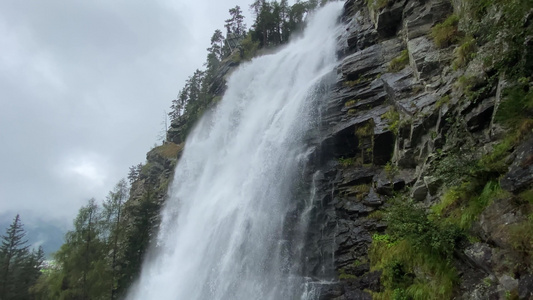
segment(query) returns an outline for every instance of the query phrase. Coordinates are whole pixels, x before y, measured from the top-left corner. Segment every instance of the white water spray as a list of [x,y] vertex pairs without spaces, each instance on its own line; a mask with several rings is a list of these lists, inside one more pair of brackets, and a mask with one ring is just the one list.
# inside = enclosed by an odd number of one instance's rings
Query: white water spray
[[141,300],[151,299],[194,300],[309,299],[311,293],[305,290],[305,280],[298,270],[295,246],[285,236],[287,216],[294,208],[295,186],[306,160],[304,138],[313,122],[311,116],[323,78],[334,69],[337,31],[336,23],[342,7],[341,3],[335,2],[325,6],[312,17],[302,37],[292,42],[276,54],[260,57],[240,67],[229,79],[227,92],[215,111],[209,116],[204,117],[189,137],[183,154],[177,167],[170,195],[162,214],[162,222],[154,257],[145,263],[139,280],[127,298]]

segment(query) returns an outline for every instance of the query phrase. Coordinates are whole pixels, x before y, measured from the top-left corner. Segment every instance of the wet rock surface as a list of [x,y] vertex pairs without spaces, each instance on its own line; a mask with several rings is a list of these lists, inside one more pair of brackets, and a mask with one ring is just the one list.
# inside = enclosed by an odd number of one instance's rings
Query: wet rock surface
[[[368,253],[373,234],[383,232],[387,225],[372,213],[384,209],[395,194],[404,192],[419,204],[428,206],[439,198],[448,185],[432,173],[443,152],[464,147],[485,147],[484,143],[492,143],[496,137],[490,135],[497,100],[495,88],[488,86],[486,70],[474,66],[467,68],[468,77],[480,79],[474,90],[485,87],[477,100],[464,103],[464,91],[454,85],[461,73],[452,71],[450,66],[454,57],[454,47],[437,48],[430,35],[431,28],[448,17],[453,11],[452,2],[447,0],[404,0],[390,1],[381,9],[370,8],[363,0],[350,0],[345,2],[345,12],[342,18],[345,25],[345,32],[338,42],[340,62],[337,71],[337,83],[328,99],[321,104],[321,123],[316,136],[311,142],[314,152],[314,169],[327,176],[317,184],[322,206],[317,219],[324,223],[308,238],[319,248],[309,249],[308,255],[329,268],[324,278],[333,282],[323,287],[320,299],[371,299],[369,291],[380,291],[380,273],[370,271]],[[475,226],[483,240],[466,245],[457,256],[455,263],[461,279],[457,289],[457,299],[499,299],[509,291],[520,292],[524,295],[530,293],[532,284],[530,275],[511,276],[503,257],[515,255],[497,247],[508,247],[510,242],[501,227],[524,220],[507,198],[497,201],[481,214]],[[533,138],[528,138],[513,152],[511,168],[500,184],[505,189],[515,193],[531,186],[533,170]],[[407,50],[408,60],[399,71],[391,71],[390,62]],[[325,253],[332,254],[329,262],[321,256],[326,247]]]

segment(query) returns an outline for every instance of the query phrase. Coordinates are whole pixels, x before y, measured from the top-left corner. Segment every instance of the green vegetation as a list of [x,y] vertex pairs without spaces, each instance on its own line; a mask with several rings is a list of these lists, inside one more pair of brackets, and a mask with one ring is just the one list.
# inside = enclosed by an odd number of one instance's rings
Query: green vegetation
[[372,136],[374,133],[374,123],[372,119],[369,120],[362,125],[358,126],[355,131],[355,135],[359,137],[365,137]]
[[525,218],[518,222],[510,225],[506,229],[511,247],[520,255],[520,261],[521,265],[518,267],[524,271],[530,271],[533,267],[533,189],[529,189],[519,194],[516,200],[520,204],[522,213],[524,214]]
[[342,157],[338,159],[339,164],[343,167],[348,167],[356,164],[356,158],[344,158]]
[[354,279],[357,278],[355,275],[346,273],[347,272],[343,269],[340,269],[339,272],[339,279],[344,280],[350,279]]
[[242,58],[245,60],[250,60],[254,57],[255,57],[259,48],[259,41],[253,41],[252,39],[252,35],[248,34],[242,41],[241,44],[242,50],[243,48],[243,53]]
[[458,41],[460,35],[458,30],[459,16],[452,14],[446,20],[441,23],[437,24],[432,28],[431,35],[433,39],[436,46],[440,48],[445,48]]
[[461,40],[461,45],[454,50],[454,56],[455,58],[453,62],[452,67],[456,70],[467,65],[470,60],[476,55],[476,40],[472,36],[468,35]]
[[365,184],[361,184],[349,188],[346,194],[351,193],[355,194],[357,199],[360,201],[369,193],[371,188],[370,185]]
[[[358,84],[370,81],[374,78],[366,77],[363,76],[358,78],[357,79],[348,81],[344,81],[343,84],[346,87],[353,87],[357,85]],[[379,74],[376,76],[380,76],[380,74]]]
[[[178,95],[177,99],[172,100],[169,116],[172,123],[178,124],[181,129],[179,138],[183,141],[196,122],[216,101],[219,96],[211,89],[216,81],[221,79],[215,76],[221,67],[249,60],[259,54],[261,49],[273,48],[288,42],[290,35],[302,29],[307,13],[318,6],[318,1],[298,2],[290,6],[287,0],[278,1],[254,1],[250,7],[255,18],[249,31],[245,26],[241,8],[237,6],[229,10],[230,17],[224,26],[226,30],[226,36],[217,28],[211,38],[211,46],[209,47],[204,70],[196,70],[186,81],[184,86]],[[321,1],[322,5],[327,1]]]
[[355,99],[353,99],[348,101],[343,105],[346,107],[350,107],[354,105],[359,101]]
[[384,219],[389,224],[385,234],[377,234],[373,236],[373,240],[369,253],[372,269],[378,269],[382,271],[382,282],[384,291],[372,294],[375,299],[394,299],[401,296],[406,299],[447,299],[451,298],[453,287],[457,279],[457,275],[451,261],[454,250],[463,236],[461,230],[452,224],[437,221],[429,217],[424,209],[416,207],[412,201],[397,198],[395,203],[386,211]]
[[464,184],[458,187],[452,188],[446,192],[440,202],[431,208],[434,215],[444,218],[446,222],[454,224],[464,230],[469,230],[474,222],[485,208],[496,199],[500,199],[507,196],[507,193],[500,188],[498,182],[488,181],[480,192],[476,191],[471,184]]
[[24,229],[19,215],[16,215],[12,223],[6,230],[5,234],[1,236],[0,253],[0,294],[3,299],[33,299],[34,293],[30,292],[30,288],[36,283],[41,274],[40,271],[44,258],[44,253],[41,247],[36,250],[30,250],[25,237],[26,233]]
[[[416,205],[410,200],[397,197],[385,211],[370,217],[386,220],[388,227],[384,234],[374,235],[369,254],[372,268],[381,270],[384,290],[372,295],[377,299],[390,299],[397,296],[408,297],[405,299],[445,299],[450,298],[457,279],[457,275],[451,261],[454,252],[467,237],[476,240],[475,236],[468,236],[474,222],[492,202],[509,197],[508,193],[500,188],[498,181],[499,176],[507,171],[505,159],[517,141],[516,135],[511,135],[494,147],[493,151],[477,159],[467,153],[449,154],[441,159],[433,173],[452,187],[446,191],[437,204],[433,205],[429,211]],[[513,246],[529,259],[533,253],[533,241],[530,237],[533,229],[533,217],[510,227],[509,232]],[[521,199],[526,202],[533,201],[532,192],[524,192]],[[388,164],[386,170],[392,169],[392,164]]]
[[384,169],[386,173],[388,179],[391,180],[398,174],[399,170],[398,166],[395,164],[391,162],[387,162],[387,163],[384,167]]
[[435,104],[437,108],[439,108],[443,106],[444,104],[448,104],[450,101],[450,97],[449,95],[445,95],[441,97]]
[[388,124],[388,129],[395,134],[397,134],[400,126],[400,116],[396,109],[392,108],[391,109],[382,115],[381,118],[387,120],[389,125]]
[[129,195],[129,188],[125,180],[121,180],[100,207],[93,198],[85,206],[81,208],[74,222],[74,228],[66,234],[65,242],[54,256],[56,266],[48,269],[31,289],[38,299],[119,299],[140,270],[140,266],[151,236],[154,232],[156,217],[159,211],[159,205],[151,198],[155,195],[148,190],[143,198],[136,204],[127,203]]
[[409,54],[407,49],[402,51],[400,55],[392,60],[389,65],[388,70],[390,72],[398,72],[403,69],[403,68],[409,64]]
[[524,77],[530,77],[533,73],[533,56],[530,51],[525,51],[526,39],[533,34],[533,23],[529,22],[527,16],[533,7],[533,2],[529,0],[482,0],[478,1],[470,0],[466,0],[463,11],[460,12],[462,16],[461,22],[467,34],[478,37],[478,41],[482,44],[490,43],[491,47],[489,52],[483,54],[486,58],[489,67],[495,67],[500,73],[504,73],[509,77],[515,78]]
[[532,126],[527,123],[531,123],[533,114],[533,91],[526,78],[515,86],[507,89],[504,92],[503,100],[498,109],[496,116],[496,120],[514,128],[524,127],[526,128],[521,129],[527,132],[527,127]]

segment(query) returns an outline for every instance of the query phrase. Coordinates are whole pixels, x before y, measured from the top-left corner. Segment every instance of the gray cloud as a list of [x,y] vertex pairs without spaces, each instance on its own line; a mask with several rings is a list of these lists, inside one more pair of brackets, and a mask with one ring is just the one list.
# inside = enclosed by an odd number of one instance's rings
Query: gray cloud
[[20,211],[25,220],[36,218],[69,224],[79,208],[92,196],[102,200],[118,180],[126,175],[129,166],[142,161],[161,130],[164,113],[188,76],[203,63],[211,34],[217,28],[222,29],[230,7],[240,5],[247,13],[248,1],[162,1],[117,0],[113,1],[0,1],[0,142],[0,212],[9,217]]

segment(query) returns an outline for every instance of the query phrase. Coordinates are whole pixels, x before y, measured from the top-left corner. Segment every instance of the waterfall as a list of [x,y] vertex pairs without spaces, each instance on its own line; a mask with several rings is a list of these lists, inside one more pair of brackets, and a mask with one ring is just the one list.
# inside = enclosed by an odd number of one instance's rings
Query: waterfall
[[[308,285],[299,265],[304,259],[301,255],[308,208],[302,207],[313,199],[297,200],[303,203],[295,210],[295,200],[302,195],[313,196],[313,184],[303,185],[307,191],[301,191],[301,177],[307,161],[308,151],[305,141],[316,122],[317,103],[331,81],[331,75],[336,63],[336,37],[340,34],[337,21],[342,9],[342,2],[332,2],[312,15],[302,35],[274,54],[262,56],[240,66],[229,78],[227,92],[215,109],[204,117],[189,136],[182,156],[178,164],[168,199],[162,212],[162,221],[155,250],[145,262],[139,279],[126,299],[228,300],[285,299],[311,299],[315,293],[305,289]],[[290,235],[287,227],[292,227]]]

